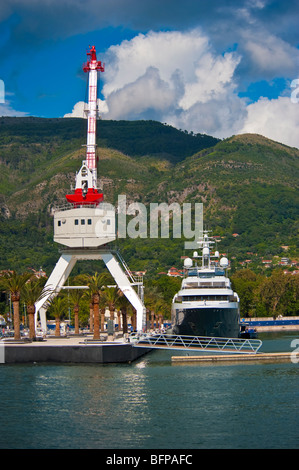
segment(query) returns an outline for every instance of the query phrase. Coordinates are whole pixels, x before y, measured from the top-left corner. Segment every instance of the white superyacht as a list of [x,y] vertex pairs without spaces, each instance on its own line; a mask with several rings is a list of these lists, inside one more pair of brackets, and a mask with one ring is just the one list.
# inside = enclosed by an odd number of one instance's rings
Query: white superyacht
[[172,320],[172,332],[177,335],[205,336],[214,337],[238,338],[240,329],[240,307],[238,294],[232,291],[230,280],[226,275],[226,270],[228,266],[228,260],[225,256],[219,259],[219,253],[217,250],[213,256],[211,253],[211,245],[216,243],[208,237],[208,231],[204,231],[202,237],[198,241],[199,247],[202,251],[201,256],[196,252],[193,253],[193,259],[187,257],[184,262],[184,267],[186,271],[186,277],[182,280],[181,289],[174,297],[172,303],[171,322]]

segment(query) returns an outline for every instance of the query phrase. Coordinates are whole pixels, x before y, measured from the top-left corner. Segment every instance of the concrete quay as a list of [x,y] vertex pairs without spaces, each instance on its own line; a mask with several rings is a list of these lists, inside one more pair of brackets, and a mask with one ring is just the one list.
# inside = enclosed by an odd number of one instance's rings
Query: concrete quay
[[59,337],[57,338],[47,338],[42,341],[29,342],[23,341],[17,342],[13,340],[5,341],[0,341],[0,345],[4,348],[4,364],[23,363],[96,363],[100,364],[117,363],[131,363],[151,350],[147,348],[134,348],[132,344],[123,342],[122,340],[108,341],[90,341],[83,337]]
[[254,326],[257,332],[269,332],[294,331],[299,331],[299,325],[273,325],[275,326],[269,325],[264,326],[258,325],[260,326]]
[[290,362],[292,358],[292,352],[281,352],[277,353],[273,353],[241,354],[211,355],[191,356],[172,356],[171,361],[175,363],[221,363],[225,362],[229,363],[236,362],[251,362],[249,361],[260,362],[264,361],[267,362],[283,362],[285,361]]

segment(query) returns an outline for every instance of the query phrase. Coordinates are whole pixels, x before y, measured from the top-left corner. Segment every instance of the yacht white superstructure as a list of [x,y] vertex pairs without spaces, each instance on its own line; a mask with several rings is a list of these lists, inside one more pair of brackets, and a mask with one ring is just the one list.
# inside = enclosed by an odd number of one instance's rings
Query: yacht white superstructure
[[219,258],[218,251],[211,255],[211,245],[216,243],[208,237],[208,231],[204,231],[202,237],[197,241],[202,252],[201,256],[196,252],[193,253],[193,259],[186,258],[184,264],[186,275],[182,282],[180,291],[174,296],[172,306],[172,327],[173,333],[180,335],[228,337],[235,338],[239,336],[239,326],[240,318],[239,297],[232,289],[230,280],[226,275],[226,270],[228,267],[228,259],[225,257]]

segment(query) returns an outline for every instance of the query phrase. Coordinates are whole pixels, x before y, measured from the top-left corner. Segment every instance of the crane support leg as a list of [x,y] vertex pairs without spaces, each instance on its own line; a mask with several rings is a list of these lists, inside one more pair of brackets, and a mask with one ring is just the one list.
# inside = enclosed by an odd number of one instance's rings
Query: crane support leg
[[102,254],[102,258],[106,266],[115,280],[119,288],[127,298],[131,304],[136,310],[137,314],[137,331],[142,332],[144,331],[146,323],[146,310],[144,305],[142,301],[132,286],[128,278],[122,269],[120,265],[112,253]]
[[76,249],[78,250],[69,251],[62,254],[50,276],[44,288],[48,288],[52,291],[48,295],[41,300],[35,303],[35,308],[36,312],[35,317],[35,322],[37,325],[37,319],[39,314],[42,329],[46,332],[46,310],[45,306],[48,300],[58,294],[65,283],[77,261],[78,260],[103,260],[106,266],[110,272],[119,288],[127,298],[132,305],[136,309],[137,315],[137,331],[142,333],[145,329],[146,321],[146,310],[142,300],[140,298],[132,286],[132,284],[118,262],[115,257],[110,251],[89,250],[85,251]]
[[45,289],[49,289],[50,291],[47,296],[46,296],[35,304],[35,324],[37,324],[37,320],[38,312],[40,318],[42,330],[47,331],[46,320],[46,309],[44,306],[50,298],[52,298],[58,294],[62,287],[65,283],[73,268],[77,260],[70,254],[63,253],[60,258],[50,276],[45,286]]

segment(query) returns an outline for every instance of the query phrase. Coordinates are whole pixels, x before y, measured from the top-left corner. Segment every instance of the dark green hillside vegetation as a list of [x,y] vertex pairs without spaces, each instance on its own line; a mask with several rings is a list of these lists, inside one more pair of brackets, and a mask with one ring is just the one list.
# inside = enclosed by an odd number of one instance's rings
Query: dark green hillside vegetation
[[[219,235],[226,235],[226,239],[222,243],[221,248],[230,249],[231,254],[241,254],[250,251],[256,251],[260,255],[275,255],[282,252],[281,245],[289,245],[295,249],[297,244],[299,199],[298,192],[298,161],[299,153],[298,149],[290,148],[260,136],[246,134],[227,139],[210,149],[204,150],[176,165],[172,179],[168,187],[180,194],[186,193],[186,187],[190,189],[184,200],[192,202],[199,201],[203,202],[205,214],[205,224]],[[232,236],[233,232],[240,234],[235,240]]]
[[[0,139],[1,151],[0,158],[15,168],[21,168],[25,166],[25,170],[29,170],[25,162],[29,147],[35,158],[30,160],[30,166],[35,160],[39,162],[45,159],[54,159],[58,149],[60,156],[75,149],[86,143],[86,120],[77,118],[57,118],[47,119],[31,117],[22,118],[0,117]],[[115,149],[133,157],[148,156],[157,156],[175,163],[203,149],[214,145],[220,140],[203,134],[196,134],[180,131],[171,126],[165,125],[155,121],[119,121],[101,120],[97,127],[97,142],[99,146]]]
[[[235,259],[233,269],[240,268],[239,262],[249,257],[247,252],[254,252],[255,272],[262,271],[261,257],[287,256],[292,259],[298,259],[298,164],[299,150],[277,143],[258,135],[248,134],[232,137],[223,141],[207,136],[193,135],[153,121],[99,121],[98,126],[98,175],[102,185],[105,201],[116,204],[119,195],[126,195],[127,203],[142,202],[148,209],[150,203],[191,203],[202,202],[204,206],[204,225],[222,238],[218,249]],[[51,209],[54,205],[65,204],[65,197],[84,158],[86,127],[86,120],[78,119],[0,118],[0,269],[14,269],[21,270],[31,267],[38,269],[42,265],[49,275],[58,258],[59,245],[54,245]],[[158,273],[167,271],[171,266],[181,267],[181,256],[191,254],[184,252],[184,239],[133,239],[127,238],[116,241],[132,270],[147,270],[147,276],[152,279],[158,278]],[[93,269],[94,263],[87,263],[87,269]],[[83,271],[85,267],[77,266],[77,272]],[[282,245],[289,247],[287,252],[283,251]]]
[[172,163],[176,163],[202,149],[212,147],[220,140],[204,134],[196,134],[180,131],[169,125],[164,125],[155,121],[108,121],[102,120],[98,132],[99,140],[98,144],[114,148],[133,157],[142,156],[146,155],[159,157]]

